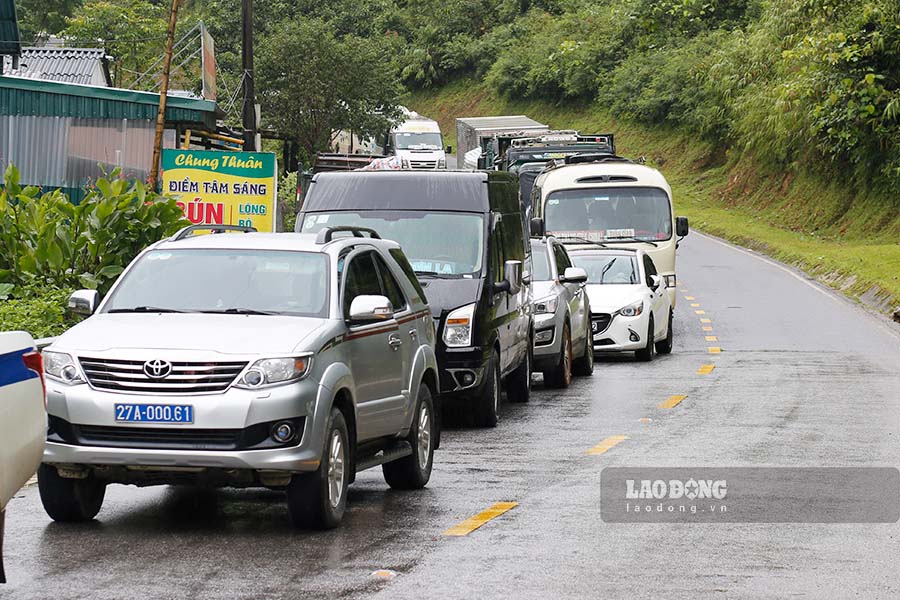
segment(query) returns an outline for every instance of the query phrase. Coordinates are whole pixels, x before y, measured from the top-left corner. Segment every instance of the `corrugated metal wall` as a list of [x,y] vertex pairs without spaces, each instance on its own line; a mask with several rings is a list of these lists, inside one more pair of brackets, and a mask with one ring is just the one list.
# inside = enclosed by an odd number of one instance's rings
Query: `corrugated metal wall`
[[[68,117],[22,116],[0,116],[0,174],[11,162],[19,168],[22,183],[47,187],[80,188],[118,166],[127,178],[146,180],[148,175],[152,154],[155,123],[149,120],[109,119],[92,119]],[[171,147],[174,142],[174,132],[167,130],[168,143],[163,145]]]

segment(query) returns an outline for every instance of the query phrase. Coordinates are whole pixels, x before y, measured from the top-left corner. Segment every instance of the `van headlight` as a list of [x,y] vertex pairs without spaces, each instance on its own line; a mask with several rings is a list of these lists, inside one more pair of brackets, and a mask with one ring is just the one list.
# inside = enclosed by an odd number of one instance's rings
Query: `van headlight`
[[558,307],[558,296],[554,295],[533,301],[533,303],[535,314],[555,314]]
[[265,386],[285,383],[302,379],[309,373],[312,360],[312,354],[297,357],[275,358],[262,359],[257,361],[247,369],[234,386],[245,389],[255,389]]
[[677,279],[675,274],[668,275],[663,276],[666,288],[672,288],[676,287],[677,283]]
[[77,365],[76,365],[73,357],[66,353],[46,350],[42,352],[45,374],[52,379],[59,382],[71,385],[83,383],[84,380]]
[[643,300],[639,300],[620,309],[614,314],[619,315],[626,317],[632,317],[637,316],[641,314],[643,310]]
[[439,158],[437,164],[437,168],[440,169],[445,169],[446,167],[446,159],[444,158]]
[[472,345],[472,337],[474,314],[476,305],[474,303],[454,310],[447,315],[443,333],[443,341],[447,347],[466,347]]

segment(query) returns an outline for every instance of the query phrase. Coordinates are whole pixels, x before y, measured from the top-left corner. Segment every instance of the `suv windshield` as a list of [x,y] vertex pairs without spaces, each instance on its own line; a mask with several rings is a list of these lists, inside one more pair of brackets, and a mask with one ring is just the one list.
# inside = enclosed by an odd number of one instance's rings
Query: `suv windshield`
[[362,212],[346,212],[312,213],[305,216],[302,226],[303,233],[316,232],[327,226],[351,225],[372,228],[384,239],[394,240],[399,243],[416,273],[421,276],[458,277],[480,275],[482,270],[484,243],[484,218],[481,214],[414,211],[366,211]]
[[329,291],[328,278],[328,260],[325,255],[307,252],[230,249],[185,249],[181,250],[153,250],[142,256],[116,288],[103,312],[204,312],[242,314],[276,314],[318,317],[327,317]]
[[635,255],[582,255],[572,252],[571,257],[575,266],[583,268],[588,273],[588,283],[595,284],[637,284],[639,280],[637,261]]
[[399,150],[413,149],[414,150],[440,150],[442,147],[442,138],[440,133],[425,133],[399,132],[394,134],[394,138],[395,148]]
[[669,200],[663,189],[631,187],[620,188],[604,187],[561,190],[550,193],[544,207],[546,230],[559,236],[574,235],[595,241],[627,241],[631,239],[650,241],[669,240],[672,233],[672,220]]

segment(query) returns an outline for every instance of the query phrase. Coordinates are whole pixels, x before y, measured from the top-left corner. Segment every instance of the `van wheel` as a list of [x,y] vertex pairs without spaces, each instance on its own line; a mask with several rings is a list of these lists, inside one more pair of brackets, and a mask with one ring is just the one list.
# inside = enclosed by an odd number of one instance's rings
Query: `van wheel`
[[528,343],[528,347],[525,358],[520,364],[509,376],[507,380],[507,397],[510,402],[521,403],[529,402],[530,398],[532,367],[532,351],[533,343],[530,337]]
[[649,319],[649,325],[647,335],[647,339],[645,347],[635,352],[636,360],[647,362],[652,361],[655,347],[654,338],[654,323],[652,314]]
[[436,424],[431,391],[423,382],[419,388],[417,405],[412,426],[407,438],[413,450],[411,455],[382,465],[382,469],[385,480],[391,488],[407,490],[423,488],[428,482],[432,471],[434,443],[436,439]]
[[100,510],[105,496],[106,484],[102,481],[97,479],[92,472],[86,479],[70,479],[61,477],[54,466],[43,464],[38,468],[38,483],[40,497],[44,508],[47,513],[54,521],[63,522],[85,522],[93,520]]
[[570,328],[568,322],[564,326],[561,342],[561,350],[557,365],[550,370],[544,373],[545,379],[548,385],[558,388],[566,388],[570,385],[572,376],[572,345]]
[[346,507],[351,465],[348,429],[342,413],[337,408],[333,408],[330,415],[328,431],[323,449],[319,468],[315,472],[294,475],[287,489],[287,500],[288,510],[292,523],[296,528],[325,530],[335,528],[342,520]]
[[484,427],[495,427],[499,419],[500,396],[501,392],[500,385],[500,374],[499,357],[495,351],[491,360],[486,368],[485,376],[488,378],[484,387],[481,396],[476,399],[476,414],[477,424]]
[[594,362],[593,335],[589,321],[585,339],[584,348],[584,352],[582,356],[574,361],[573,366],[573,371],[576,376],[592,376],[594,369]]
[[670,311],[668,322],[667,334],[665,339],[656,343],[655,347],[657,354],[670,354],[673,349],[673,313]]

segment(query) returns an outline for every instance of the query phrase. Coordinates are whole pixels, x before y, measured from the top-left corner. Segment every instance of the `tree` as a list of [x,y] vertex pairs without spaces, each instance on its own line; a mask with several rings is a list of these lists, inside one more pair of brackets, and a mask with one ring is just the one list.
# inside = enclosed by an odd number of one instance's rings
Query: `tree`
[[91,46],[103,45],[113,59],[111,75],[115,86],[122,86],[151,66],[156,59],[162,55],[168,19],[168,7],[164,4],[155,4],[142,0],[86,0],[68,20],[68,27],[64,33],[71,41],[69,45],[81,44]]
[[38,42],[40,37],[59,34],[66,26],[66,19],[71,16],[77,7],[81,4],[81,0],[16,0],[16,6],[22,44],[27,46]]
[[256,71],[264,124],[296,141],[309,157],[330,147],[333,134],[340,130],[351,130],[362,137],[382,134],[400,118],[399,100],[403,91],[387,46],[376,39],[364,39],[353,36],[337,37],[323,20],[302,18],[282,22],[259,44],[256,54]]

